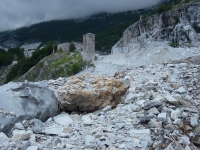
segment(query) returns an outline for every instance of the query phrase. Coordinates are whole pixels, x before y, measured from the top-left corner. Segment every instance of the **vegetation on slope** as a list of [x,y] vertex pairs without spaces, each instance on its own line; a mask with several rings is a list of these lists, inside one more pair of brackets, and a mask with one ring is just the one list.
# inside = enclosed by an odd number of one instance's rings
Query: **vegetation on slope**
[[51,79],[56,79],[60,77],[67,77],[75,74],[82,70],[85,64],[80,53],[81,52],[74,51],[72,52],[58,52],[50,55],[44,58],[32,68],[25,74],[18,79],[16,80],[21,81],[27,80],[32,81],[46,80]]
[[35,65],[43,58],[49,55],[53,52],[53,47],[55,43],[53,42],[48,43],[45,47],[41,49],[39,48],[33,52],[32,57],[23,59],[19,61],[18,62],[18,63],[14,65],[8,74],[6,78],[6,83],[13,80],[14,79],[19,77],[25,73],[31,68]]
[[6,52],[5,50],[1,49],[0,50],[0,68],[4,66],[10,65],[13,61],[19,61],[23,59],[24,59],[24,53],[23,51],[25,50],[18,48],[11,48]]

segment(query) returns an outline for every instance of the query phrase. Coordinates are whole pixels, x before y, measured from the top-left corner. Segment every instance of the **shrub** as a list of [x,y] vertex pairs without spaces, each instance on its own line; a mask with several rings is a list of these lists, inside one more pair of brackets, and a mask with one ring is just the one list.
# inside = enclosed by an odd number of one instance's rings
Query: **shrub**
[[79,73],[77,72],[81,71],[82,67],[81,64],[77,63],[74,63],[71,67],[71,73],[74,74]]
[[7,66],[5,65],[10,65],[12,62],[14,58],[13,55],[1,49],[0,50],[0,67]]
[[[49,55],[53,52],[53,47],[55,43],[53,42],[51,42],[47,44],[44,48],[35,50],[32,55],[32,57],[26,59],[22,59],[17,65],[14,65],[8,74],[6,78],[6,83],[24,74],[25,73],[31,68],[35,65],[43,58]],[[11,50],[12,53],[14,53],[14,50]],[[19,57],[20,56],[19,58],[22,58],[20,53]]]
[[172,9],[172,5],[170,4],[164,4],[166,5],[162,5],[157,8],[157,12],[160,14],[167,11]]
[[172,47],[178,47],[179,45],[179,43],[175,42],[171,42],[169,45]]
[[25,58],[24,53],[24,49],[21,49],[18,47],[14,48],[12,48],[8,49],[8,53],[12,54],[13,55],[14,55],[16,61],[19,61],[24,59]]
[[75,51],[76,48],[74,43],[72,42],[71,41],[69,48],[70,53],[71,52]]

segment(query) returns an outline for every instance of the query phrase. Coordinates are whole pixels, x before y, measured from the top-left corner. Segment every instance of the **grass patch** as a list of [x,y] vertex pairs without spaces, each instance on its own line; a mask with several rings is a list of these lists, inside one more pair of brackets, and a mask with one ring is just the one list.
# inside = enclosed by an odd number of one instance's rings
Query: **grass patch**
[[175,42],[171,42],[169,45],[172,47],[176,47],[175,48],[179,46],[179,43]]

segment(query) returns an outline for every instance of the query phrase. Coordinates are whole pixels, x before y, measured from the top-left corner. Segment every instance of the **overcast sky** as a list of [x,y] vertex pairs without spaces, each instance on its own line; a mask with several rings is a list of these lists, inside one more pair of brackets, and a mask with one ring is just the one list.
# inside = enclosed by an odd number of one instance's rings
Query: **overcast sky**
[[117,12],[129,10],[133,10],[137,9],[144,8],[158,4],[162,0],[0,0],[0,31],[15,29],[20,27],[25,26],[44,21],[63,19],[74,19],[82,17],[86,17],[92,14],[103,12]]

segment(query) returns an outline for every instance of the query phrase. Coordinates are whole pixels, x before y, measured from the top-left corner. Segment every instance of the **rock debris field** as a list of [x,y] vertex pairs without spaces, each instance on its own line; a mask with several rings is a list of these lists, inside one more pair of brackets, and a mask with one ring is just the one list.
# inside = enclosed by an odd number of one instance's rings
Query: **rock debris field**
[[[33,150],[66,149],[78,150],[82,149],[89,150],[145,150],[152,149],[163,150],[161,149],[170,150],[176,149],[179,150],[198,150],[200,143],[200,125],[199,121],[200,107],[200,70],[199,57],[194,57],[190,59],[181,60],[146,66],[141,66],[133,69],[129,68],[122,72],[114,74],[116,78],[123,80],[129,83],[129,87],[126,95],[122,98],[122,102],[114,108],[108,106],[92,113],[80,113],[75,111],[69,114],[64,112],[43,122],[38,119],[24,120],[15,124],[10,134],[6,135],[2,132],[0,134],[0,149],[4,150],[21,149]],[[60,79],[48,81],[48,87],[52,89],[57,93],[58,89],[69,79],[66,78],[58,78]]]

